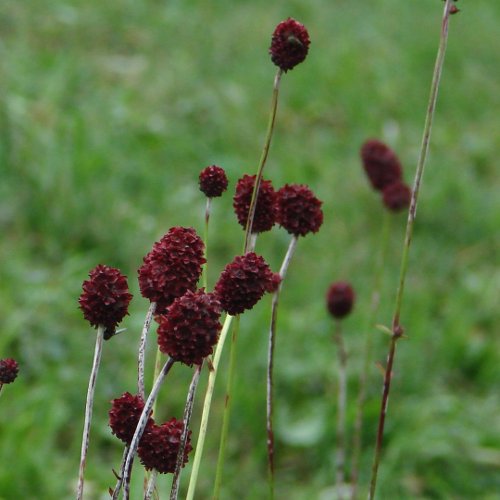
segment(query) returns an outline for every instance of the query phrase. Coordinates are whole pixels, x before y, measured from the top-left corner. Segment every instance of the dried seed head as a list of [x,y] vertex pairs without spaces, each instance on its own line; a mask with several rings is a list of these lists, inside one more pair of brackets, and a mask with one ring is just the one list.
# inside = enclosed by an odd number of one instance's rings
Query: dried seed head
[[[119,398],[112,400],[112,406],[109,412],[109,424],[113,434],[126,444],[130,444],[134,434],[145,404],[141,396],[138,395],[134,396],[126,392]],[[147,427],[151,426],[154,422],[150,416],[147,423]]]
[[298,236],[304,236],[310,232],[316,233],[322,224],[323,220],[323,213],[321,209],[322,202],[316,198],[311,190],[306,186],[294,184],[290,185],[286,184],[277,193],[277,222],[291,234]]
[[349,283],[343,281],[339,281],[332,284],[328,289],[326,297],[327,309],[334,318],[340,319],[346,316],[351,312],[355,298],[355,294],[353,288]]
[[401,180],[402,172],[400,161],[394,151],[381,141],[374,139],[366,141],[362,146],[360,153],[364,169],[369,179],[372,186],[375,190],[382,191],[388,185],[396,181]]
[[204,244],[193,228],[173,227],[160,240],[154,244],[152,249],[144,258],[144,262],[138,271],[141,294],[152,302],[157,302],[156,312],[160,314],[165,312],[167,307],[178,297],[182,296],[188,290],[194,291],[202,271],[202,264],[206,262],[204,255]]
[[384,188],[382,193],[383,197],[383,202],[387,209],[393,212],[399,212],[409,207],[411,199],[411,189],[407,185],[399,181],[397,181],[389,185]]
[[166,314],[159,316],[158,341],[160,350],[174,359],[190,366],[194,364],[201,364],[204,358],[212,353],[213,347],[217,342],[219,333],[222,327],[219,320],[222,310],[219,300],[215,294],[201,290],[195,293],[189,291],[181,297],[176,299],[168,308]]
[[0,359],[0,384],[7,384],[11,383],[16,379],[18,374],[19,368],[17,361],[11,358]]
[[229,264],[225,268],[215,286],[215,292],[219,298],[223,309],[231,315],[239,314],[251,308],[261,299],[265,292],[270,292],[276,289],[277,281],[277,277],[270,269],[264,259],[253,252],[251,252],[242,256],[238,256]]
[[220,167],[215,165],[211,165],[202,170],[199,176],[199,186],[201,191],[209,198],[220,197],[227,188],[228,184],[228,180],[225,171]]
[[82,286],[83,291],[79,299],[79,304],[80,308],[83,312],[84,317],[91,325],[96,327],[100,325],[105,326],[106,330],[113,331],[117,325],[128,312],[128,306],[133,296],[129,292],[129,291],[126,277],[117,269],[104,265],[99,265],[89,272],[89,280],[84,281]]
[[285,72],[293,68],[304,60],[307,55],[310,43],[309,35],[305,26],[292,18],[288,19],[279,23],[273,32],[271,44],[269,51],[273,63]]
[[[276,194],[271,181],[262,179],[260,184],[259,189],[252,228],[252,233],[260,233],[270,230],[276,222]],[[233,200],[233,206],[239,223],[245,230],[247,222],[256,176],[245,175],[238,181]]]
[[[138,449],[138,453],[141,462],[147,470],[155,469],[160,473],[174,473],[176,466],[177,455],[181,442],[181,438],[184,427],[183,422],[174,418],[161,425],[153,425],[146,429],[140,442]],[[183,466],[188,462],[188,455],[192,449],[191,442],[191,431],[189,431],[184,452],[183,462]]]

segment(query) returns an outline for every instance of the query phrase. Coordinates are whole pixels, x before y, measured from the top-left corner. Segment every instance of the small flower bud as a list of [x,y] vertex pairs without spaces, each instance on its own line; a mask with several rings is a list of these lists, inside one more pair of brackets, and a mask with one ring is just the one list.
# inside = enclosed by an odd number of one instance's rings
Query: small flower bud
[[307,55],[310,43],[309,35],[305,26],[292,18],[288,18],[277,25],[273,33],[271,44],[269,51],[273,63],[285,72],[293,68],[298,64],[304,61]]
[[374,190],[382,191],[388,185],[396,181],[401,180],[402,170],[400,162],[396,154],[387,145],[380,141],[375,139],[367,140],[362,146],[360,153],[364,169]]
[[201,191],[209,198],[220,197],[227,188],[228,184],[228,180],[225,171],[220,167],[215,165],[211,165],[202,170],[199,176],[199,186]]
[[389,185],[384,188],[382,193],[383,197],[383,202],[387,209],[393,212],[398,212],[403,210],[409,207],[411,199],[411,189],[407,185],[399,181],[397,181]]
[[340,319],[346,316],[351,312],[355,298],[355,294],[353,288],[349,283],[343,281],[339,281],[332,284],[329,288],[326,295],[327,309],[334,318]]
[[11,358],[0,359],[0,384],[8,384],[13,382],[17,377],[19,369],[17,361]]

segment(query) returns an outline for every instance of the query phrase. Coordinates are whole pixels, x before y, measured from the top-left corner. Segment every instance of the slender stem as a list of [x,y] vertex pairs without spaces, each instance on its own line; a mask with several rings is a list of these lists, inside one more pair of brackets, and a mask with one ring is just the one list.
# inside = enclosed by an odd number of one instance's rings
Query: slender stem
[[195,395],[201,373],[202,365],[198,365],[193,375],[191,383],[188,392],[183,419],[183,431],[181,437],[181,441],[177,455],[176,466],[173,478],[170,496],[170,500],[177,500],[180,480],[180,476],[184,461],[185,448],[189,431],[189,426],[192,414]]
[[400,316],[405,282],[408,266],[408,259],[417,207],[418,196],[428,152],[433,119],[447,44],[450,9],[454,0],[446,0],[443,15],[439,46],[434,69],[420,152],[414,182],[408,218],[402,256],[398,289],[396,295],[395,308],[392,323],[392,334],[385,373],[382,398],[370,484],[369,499],[373,499],[375,495],[378,470],[383,439],[384,426],[393,366],[397,340],[402,336],[403,330],[400,324]]
[[156,469],[153,469],[150,474],[147,484],[147,486],[146,491],[144,496],[144,500],[149,500],[151,499],[155,489],[158,472]]
[[259,190],[265,164],[268,155],[275,123],[278,100],[280,83],[282,74],[282,70],[278,68],[274,81],[271,108],[265,139],[263,150],[260,158],[250,205],[245,234],[244,253],[249,252],[249,239],[252,232],[253,221],[254,219],[258,195]]
[[145,386],[144,382],[145,360],[145,353],[147,341],[148,334],[153,316],[156,308],[156,302],[151,302],[146,316],[141,335],[140,339],[138,355],[138,394],[145,400]]
[[96,383],[102,352],[103,339],[105,328],[103,325],[98,325],[97,334],[92,368],[88,388],[85,412],[84,427],[82,439],[81,454],[79,469],[79,474],[76,499],[81,500],[83,496],[84,480],[84,474],[86,463],[86,458],[88,449],[91,424],[92,418],[93,402]]
[[342,500],[343,496],[342,491],[345,480],[345,440],[347,385],[346,373],[347,361],[347,354],[342,336],[341,321],[336,321],[336,330],[334,336],[335,343],[337,344],[338,366],[338,385],[337,420],[337,428],[336,475],[337,496],[338,500]]
[[203,267],[203,286],[205,289],[205,291],[208,291],[208,244],[209,226],[209,222],[211,211],[211,198],[207,197],[205,213],[204,241],[205,249],[205,259],[206,261]]
[[279,298],[288,267],[297,245],[298,239],[295,235],[291,240],[280,270],[281,281],[277,291],[273,294],[271,310],[271,320],[269,333],[268,348],[267,385],[266,412],[267,445],[268,457],[268,473],[269,491],[270,499],[274,500],[274,442],[273,419],[273,384],[274,356]]
[[149,417],[151,416],[153,404],[158,394],[160,388],[166,376],[169,372],[174,363],[173,359],[169,358],[165,363],[155,382],[146,402],[138,423],[133,437],[131,441],[127,455],[122,465],[120,475],[122,484],[116,485],[113,495],[113,500],[117,499],[122,485],[124,488],[124,497],[128,499],[131,469],[132,461],[137,449],[141,437],[146,427]]
[[373,279],[373,286],[367,323],[365,327],[365,342],[363,355],[362,368],[359,379],[359,385],[352,447],[351,486],[351,500],[357,499],[357,492],[359,473],[359,467],[361,448],[361,440],[364,409],[366,397],[366,387],[371,365],[373,337],[373,328],[375,324],[379,308],[383,274],[384,269],[389,238],[392,215],[388,210],[384,210],[383,220],[378,254],[375,265],[375,271]]
[[195,492],[204,444],[206,435],[211,404],[218,368],[223,348],[233,317],[234,316],[227,315],[221,332],[214,356],[210,368],[204,402],[199,433],[190,479],[186,500],[192,500]]
[[229,360],[229,365],[224,406],[222,426],[220,439],[218,459],[216,469],[216,473],[214,485],[213,500],[218,500],[220,494],[220,490],[222,482],[222,476],[227,444],[227,440],[229,428],[230,417],[234,380],[235,367],[236,363],[236,344],[239,327],[239,320],[240,316],[239,315],[235,317],[232,333]]

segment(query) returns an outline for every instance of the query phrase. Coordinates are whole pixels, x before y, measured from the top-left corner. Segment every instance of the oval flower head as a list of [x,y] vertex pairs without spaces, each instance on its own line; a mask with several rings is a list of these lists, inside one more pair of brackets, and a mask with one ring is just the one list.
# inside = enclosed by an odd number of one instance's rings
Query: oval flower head
[[382,194],[383,198],[383,202],[387,209],[393,212],[399,212],[409,207],[412,193],[410,188],[404,183],[400,181],[397,181],[391,184],[390,184],[384,188]]
[[277,25],[273,33],[271,44],[269,51],[272,62],[282,70],[286,72],[305,60],[309,49],[310,41],[308,32],[304,25],[292,18],[288,18]]
[[353,288],[348,282],[343,281],[339,281],[332,284],[328,289],[326,297],[327,307],[328,311],[334,318],[339,319],[343,318],[351,312],[355,299],[355,294]]
[[227,188],[228,186],[228,180],[225,171],[221,167],[214,165],[206,167],[202,170],[199,176],[199,186],[201,191],[209,198],[220,197]]
[[382,191],[388,185],[401,180],[402,174],[402,169],[399,159],[393,150],[382,142],[376,139],[369,139],[361,146],[360,154],[365,172],[373,188],[378,191]]
[[17,361],[11,358],[0,359],[0,386],[3,384],[9,384],[13,382],[17,377],[19,369]]

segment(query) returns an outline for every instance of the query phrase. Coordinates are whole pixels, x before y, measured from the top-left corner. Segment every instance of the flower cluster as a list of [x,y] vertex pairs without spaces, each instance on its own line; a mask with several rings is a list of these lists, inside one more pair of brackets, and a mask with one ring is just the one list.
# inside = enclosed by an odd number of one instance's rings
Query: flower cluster
[[114,331],[116,326],[128,312],[128,307],[132,297],[129,291],[126,277],[122,275],[119,270],[105,265],[99,265],[90,271],[89,276],[89,280],[84,281],[82,286],[83,291],[79,299],[79,304],[80,308],[83,312],[84,318],[89,321],[91,325],[96,327],[100,325],[105,326],[107,331]]
[[8,384],[13,382],[17,377],[19,369],[17,361],[11,358],[0,359],[0,384]]
[[212,353],[213,347],[216,343],[222,326],[219,321],[222,310],[219,300],[215,294],[201,290],[195,293],[189,291],[181,297],[176,299],[168,308],[167,313],[159,317],[158,338],[158,344],[161,351],[174,359],[190,366],[194,364],[201,364],[204,358]]
[[273,63],[285,72],[293,68],[304,60],[307,55],[310,43],[309,35],[305,26],[292,18],[288,18],[277,25],[273,33],[271,44],[269,51]]
[[[276,221],[276,194],[271,181],[262,179],[260,183],[252,228],[252,233],[259,233],[269,231],[274,225]],[[239,223],[245,230],[247,222],[255,183],[256,176],[245,175],[238,180],[233,201],[233,206]]]
[[329,286],[326,297],[327,308],[330,314],[335,318],[340,319],[346,316],[351,312],[355,298],[355,294],[353,288],[349,283],[342,281],[337,281]]
[[277,222],[291,234],[295,236],[304,236],[310,232],[314,233],[318,231],[323,221],[323,213],[321,209],[322,202],[316,198],[311,190],[306,186],[293,184],[291,185],[286,184],[277,192]]
[[[109,412],[109,424],[113,434],[126,444],[130,444],[138,423],[145,404],[141,396],[138,395],[134,396],[126,391],[121,397],[112,400],[112,406]],[[153,419],[150,417],[146,425],[147,428],[154,423]]]
[[250,309],[261,299],[265,292],[270,292],[274,291],[279,283],[267,264],[264,259],[253,252],[240,256],[236,256],[232,262],[227,265],[221,274],[218,281],[215,286],[215,292],[219,299],[223,309],[230,315],[234,315],[242,313],[246,310]]
[[201,191],[209,198],[220,197],[227,188],[228,184],[228,180],[225,171],[220,167],[215,165],[211,165],[202,170],[199,176],[199,186]]
[[[173,418],[161,425],[152,425],[147,427],[140,441],[138,452],[141,462],[147,470],[154,469],[161,473],[173,473],[175,470],[177,458],[181,442],[181,438],[184,427],[183,422]],[[190,440],[191,432],[189,430],[184,453],[183,462],[183,466],[188,462],[188,455],[192,448]]]
[[194,291],[201,274],[202,266],[205,262],[204,253],[204,244],[193,228],[173,227],[160,240],[154,244],[152,249],[144,258],[144,262],[139,271],[139,282],[141,294],[152,302],[157,302],[156,312],[160,314],[166,311],[166,309],[177,297],[181,297],[188,290]]

